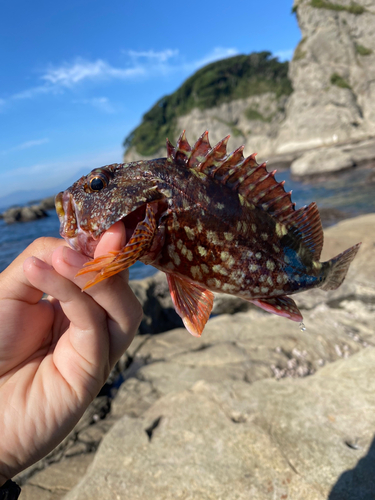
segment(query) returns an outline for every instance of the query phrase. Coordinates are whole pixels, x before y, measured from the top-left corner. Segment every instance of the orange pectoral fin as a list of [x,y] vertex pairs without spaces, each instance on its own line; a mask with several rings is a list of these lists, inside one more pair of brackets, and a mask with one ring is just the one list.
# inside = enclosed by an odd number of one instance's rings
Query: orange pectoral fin
[[167,273],[167,278],[171,295],[176,311],[181,317],[186,328],[193,336],[200,336],[210,315],[213,305],[214,296],[212,292],[203,288],[184,279]]
[[84,290],[128,268],[132,265],[144,255],[150,247],[153,239],[156,227],[156,221],[152,208],[147,204],[145,219],[137,224],[135,231],[128,242],[122,250],[111,252],[105,255],[100,256],[85,264],[84,267],[75,275],[78,276],[92,272],[97,272],[97,275],[91,280],[87,282],[83,289]]
[[263,298],[261,299],[248,300],[248,301],[261,308],[268,312],[296,321],[301,322],[303,318],[297,306],[291,297],[282,296],[268,299]]

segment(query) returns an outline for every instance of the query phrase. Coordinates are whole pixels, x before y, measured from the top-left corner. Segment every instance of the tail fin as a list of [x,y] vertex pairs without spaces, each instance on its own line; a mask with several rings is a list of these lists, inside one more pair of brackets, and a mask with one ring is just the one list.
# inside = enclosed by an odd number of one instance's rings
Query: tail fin
[[335,290],[341,285],[344,280],[348,270],[350,264],[356,255],[361,244],[360,242],[332,259],[327,263],[329,266],[328,272],[325,280],[321,288],[326,291],[331,290]]

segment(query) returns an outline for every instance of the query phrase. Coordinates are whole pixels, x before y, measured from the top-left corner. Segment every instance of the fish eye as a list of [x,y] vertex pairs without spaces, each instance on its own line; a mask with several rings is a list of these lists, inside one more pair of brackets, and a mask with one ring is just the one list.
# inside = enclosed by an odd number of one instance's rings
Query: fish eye
[[94,173],[96,174],[92,174],[88,180],[87,185],[90,191],[99,191],[105,188],[108,184],[108,180],[107,176],[103,173]]

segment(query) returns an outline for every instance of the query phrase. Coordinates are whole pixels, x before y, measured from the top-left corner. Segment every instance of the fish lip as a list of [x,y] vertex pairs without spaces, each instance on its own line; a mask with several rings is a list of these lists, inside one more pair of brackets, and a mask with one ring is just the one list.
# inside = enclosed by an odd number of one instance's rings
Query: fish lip
[[80,225],[76,204],[72,195],[69,191],[59,192],[55,199],[56,210],[60,223],[60,234],[69,244],[73,249],[89,257],[94,257],[94,253],[103,233],[100,235],[94,236],[83,229]]

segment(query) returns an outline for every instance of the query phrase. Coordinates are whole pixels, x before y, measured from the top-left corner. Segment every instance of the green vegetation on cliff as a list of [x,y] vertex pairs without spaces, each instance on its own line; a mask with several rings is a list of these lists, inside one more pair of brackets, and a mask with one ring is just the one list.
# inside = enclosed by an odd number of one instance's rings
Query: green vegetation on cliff
[[155,154],[160,147],[164,146],[166,137],[173,139],[178,117],[188,114],[193,108],[206,109],[234,100],[268,92],[275,92],[277,96],[288,95],[292,92],[291,83],[287,75],[288,69],[288,62],[281,63],[269,52],[263,52],[237,56],[215,62],[208,65],[199,70],[189,78],[172,94],[161,98],[143,117],[142,123],[124,140],[124,148],[135,147],[138,153],[146,156]]
[[351,89],[351,87],[347,81],[340,75],[336,73],[333,73],[330,78],[330,81],[332,85],[335,85],[341,88],[344,88]]
[[352,14],[359,15],[365,12],[365,8],[353,1],[349,6],[333,3],[329,1],[325,0],[311,0],[311,6],[317,8],[322,8],[331,10],[342,11],[346,11]]

